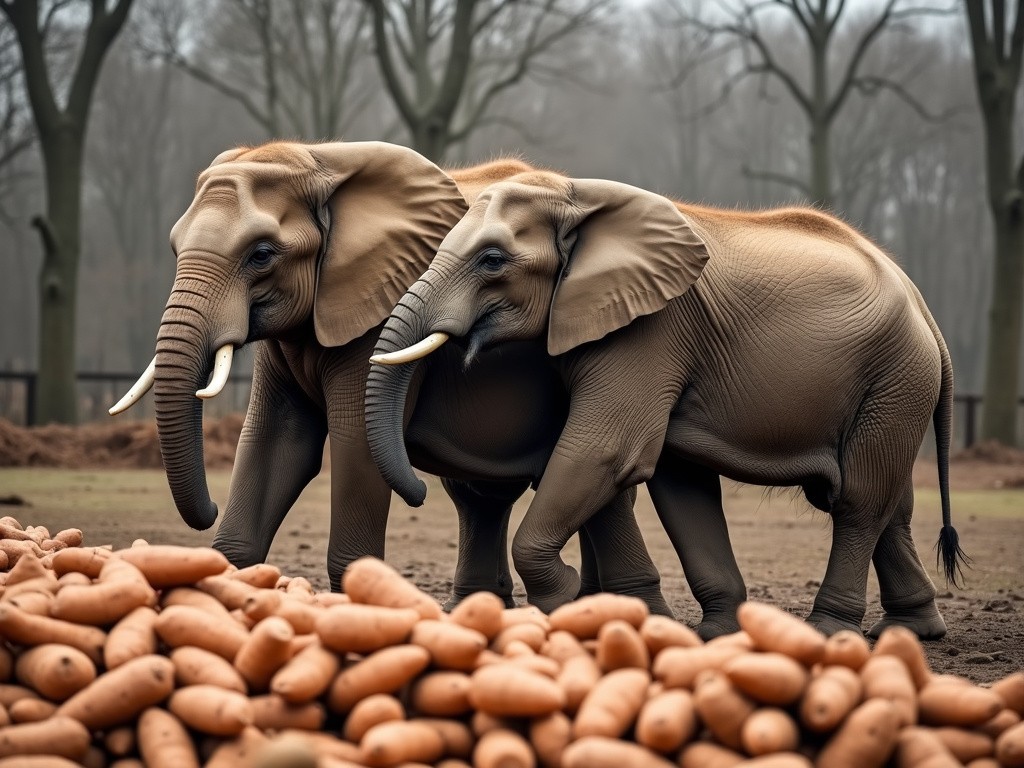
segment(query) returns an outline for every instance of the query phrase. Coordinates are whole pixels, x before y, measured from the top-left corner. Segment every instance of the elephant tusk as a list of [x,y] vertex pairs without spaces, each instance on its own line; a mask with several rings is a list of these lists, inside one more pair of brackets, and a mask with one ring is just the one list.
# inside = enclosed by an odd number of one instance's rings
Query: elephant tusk
[[154,357],[137,381],[121,399],[113,406],[107,412],[113,416],[124,412],[137,402],[153,385],[155,380],[155,369],[156,357]]
[[233,345],[229,343],[224,345],[217,351],[214,364],[213,374],[207,387],[196,392],[197,397],[204,399],[213,398],[221,392],[229,377],[233,354]]
[[393,352],[370,356],[370,363],[389,365],[395,365],[414,361],[423,358],[441,346],[449,339],[449,334],[442,332],[434,332],[419,342],[407,348]]

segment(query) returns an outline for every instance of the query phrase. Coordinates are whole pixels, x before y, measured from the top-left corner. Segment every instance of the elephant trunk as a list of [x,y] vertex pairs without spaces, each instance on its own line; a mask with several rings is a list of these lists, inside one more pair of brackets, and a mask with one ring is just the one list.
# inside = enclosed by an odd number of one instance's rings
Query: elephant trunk
[[158,334],[155,363],[154,399],[161,455],[175,505],[186,524],[195,529],[204,530],[213,525],[218,515],[217,505],[210,498],[204,464],[202,419],[202,402],[196,395],[198,389],[205,386],[212,362],[209,336],[201,313],[176,300],[176,292],[172,292]]
[[[426,485],[414,474],[404,441],[404,417],[410,384],[419,363],[415,361],[396,365],[372,364],[368,377],[365,399],[367,437],[371,454],[382,476],[391,488],[408,504],[415,507],[423,504],[426,494]],[[423,290],[422,280],[411,288],[395,309],[383,328],[375,349],[374,356],[391,353],[408,347],[420,341],[427,335],[425,322],[420,314],[410,308],[410,304],[423,304],[417,289]]]

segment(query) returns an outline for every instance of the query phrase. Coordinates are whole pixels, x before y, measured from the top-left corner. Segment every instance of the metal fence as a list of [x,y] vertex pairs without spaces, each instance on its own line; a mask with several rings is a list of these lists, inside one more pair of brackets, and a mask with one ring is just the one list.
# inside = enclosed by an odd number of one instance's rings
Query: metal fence
[[[79,405],[78,412],[80,421],[97,421],[111,418],[106,410],[115,403],[138,378],[138,373],[78,372],[77,376]],[[37,373],[0,371],[0,416],[18,425],[34,425],[34,420]],[[976,442],[982,399],[980,395],[959,393],[954,396],[954,448],[968,448]],[[251,382],[251,375],[231,375],[223,392],[205,403],[204,413],[213,417],[246,410]],[[154,418],[152,397],[145,397],[130,409],[116,418],[122,420],[145,420]],[[1020,398],[1019,405],[1024,405],[1024,398]]]

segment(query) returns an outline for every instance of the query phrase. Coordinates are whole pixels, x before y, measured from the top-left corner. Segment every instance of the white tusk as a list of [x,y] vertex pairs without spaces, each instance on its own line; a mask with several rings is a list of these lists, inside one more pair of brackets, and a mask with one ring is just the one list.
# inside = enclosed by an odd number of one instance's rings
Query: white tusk
[[449,335],[443,332],[435,332],[419,342],[407,348],[393,352],[371,356],[370,363],[389,365],[395,365],[418,360],[426,356],[441,346],[449,339]]
[[233,353],[233,345],[229,343],[217,350],[211,379],[207,387],[196,392],[197,397],[204,399],[213,398],[221,392],[229,377]]
[[137,381],[121,399],[113,406],[109,409],[108,413],[113,416],[123,412],[130,408],[136,402],[152,387],[155,379],[155,370],[156,356],[153,359]]

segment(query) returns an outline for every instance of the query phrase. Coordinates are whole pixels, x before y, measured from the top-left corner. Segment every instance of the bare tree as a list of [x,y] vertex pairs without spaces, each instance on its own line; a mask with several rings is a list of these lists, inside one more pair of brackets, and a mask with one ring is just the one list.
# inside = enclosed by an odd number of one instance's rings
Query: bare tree
[[150,53],[161,57],[243,107],[270,138],[288,135],[314,140],[339,137],[354,115],[373,98],[375,90],[362,68],[368,63],[369,37],[366,8],[357,2],[332,0],[224,0],[201,7],[181,3],[153,5],[153,40],[143,43]]
[[982,437],[997,440],[1008,445],[1016,444],[1017,406],[1022,328],[1022,292],[1024,285],[1024,164],[1017,156],[1015,145],[1016,102],[1024,53],[1024,8],[1016,4],[1013,22],[1009,24],[1009,3],[1004,0],[965,0],[978,98],[984,127],[988,197],[994,228],[995,253],[992,295],[988,323],[982,427]]
[[4,18],[0,18],[0,172],[0,219],[8,220],[9,216],[3,203],[4,197],[13,191],[19,170],[14,165],[19,156],[32,146],[36,139],[22,81],[22,69],[17,39],[13,26]]
[[468,138],[472,133],[490,121],[512,123],[513,119],[492,113],[496,99],[532,74],[551,73],[556,66],[554,52],[575,34],[594,25],[611,0],[364,0],[371,12],[376,56],[385,87],[409,136],[413,148],[436,161],[442,160],[449,147]]
[[88,17],[64,106],[58,104],[44,47],[45,34],[55,14],[68,3],[55,0],[41,19],[38,0],[0,0],[0,8],[14,27],[22,57],[24,81],[41,148],[46,178],[46,211],[32,220],[41,237],[44,255],[39,284],[40,317],[36,422],[75,422],[75,328],[77,281],[79,264],[83,151],[93,91],[106,54],[125,22],[133,0],[118,0],[111,9],[104,0],[90,0]]
[[[913,16],[948,13],[950,9],[931,7],[912,7],[895,0],[886,0],[864,20],[843,62],[837,62],[837,28],[849,8],[844,0],[739,0],[720,3],[718,13],[703,16],[692,13],[684,0],[676,4],[680,23],[700,29],[707,36],[704,44],[710,49],[715,41],[723,40],[725,49],[738,51],[741,63],[724,85],[718,101],[724,101],[740,81],[753,75],[778,81],[803,113],[808,126],[809,173],[802,178],[785,171],[745,168],[747,175],[784,184],[799,191],[805,198],[828,209],[834,202],[831,149],[833,126],[853,93],[872,95],[886,90],[895,94],[920,115],[937,120],[910,93],[903,78],[886,73],[865,71],[864,62],[874,43],[887,32],[908,30],[903,21]],[[804,39],[809,60],[803,64],[794,63],[788,45],[794,31]],[[787,21],[785,36],[774,36],[769,33],[771,23]],[[709,60],[721,58],[721,51],[708,53]]]

